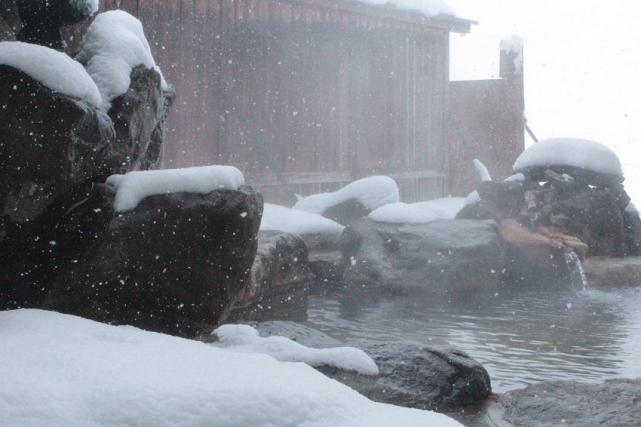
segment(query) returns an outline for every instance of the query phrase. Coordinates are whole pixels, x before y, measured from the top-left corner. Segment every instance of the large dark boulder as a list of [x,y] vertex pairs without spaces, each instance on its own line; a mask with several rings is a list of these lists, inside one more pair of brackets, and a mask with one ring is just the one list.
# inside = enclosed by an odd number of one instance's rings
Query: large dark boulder
[[[0,205],[5,224],[12,223],[23,224],[36,220],[57,198],[70,191],[80,183],[90,180],[100,182],[113,172],[122,171],[125,159],[114,146],[115,136],[112,122],[106,114],[85,102],[55,92],[18,70],[0,64],[0,97],[2,104],[0,111]],[[0,240],[3,233],[0,229]]]
[[450,412],[480,407],[491,393],[491,384],[489,375],[485,368],[462,351],[451,348],[434,348],[408,344],[395,343],[367,346],[362,349],[373,358],[379,369],[379,376],[365,376],[328,367],[319,369],[334,379],[346,384],[372,400],[401,406],[445,412]]
[[500,402],[504,409],[503,420],[519,426],[574,426],[578,427],[607,426],[641,426],[641,380],[616,379],[599,384],[585,384],[572,381],[556,381],[539,383],[520,390],[511,391],[501,396]]
[[249,284],[243,288],[237,300],[232,316],[236,320],[305,320],[307,315],[307,301],[309,286],[314,277],[309,264],[306,245],[299,236],[277,231],[261,231],[258,235],[257,253],[252,265]]
[[332,285],[341,281],[345,266],[345,262],[342,254],[340,250],[340,235],[315,233],[317,234],[306,234],[301,236],[308,250],[308,258],[310,266],[318,284],[323,288],[327,288],[326,284]]
[[87,19],[95,12],[92,8],[90,1],[50,0],[2,0],[6,5],[0,4],[0,10],[4,10],[4,15],[10,16],[12,21],[17,21],[21,24],[16,31],[18,40],[30,43],[39,44],[52,48],[62,50],[64,46],[61,30],[63,26],[75,24]]
[[36,221],[55,200],[85,182],[102,182],[111,174],[158,166],[163,135],[163,125],[174,95],[162,90],[159,73],[139,66],[132,71],[132,82],[128,92],[115,100],[109,114],[83,101],[57,93],[18,70],[0,64],[0,97],[3,101],[0,111],[0,207],[4,217],[0,237],[5,233],[8,224],[23,224]]
[[[133,325],[150,330],[187,336],[208,332],[227,317],[244,288],[249,285],[251,268],[256,252],[256,236],[262,212],[262,197],[249,187],[242,187],[239,191],[218,190],[205,195],[186,193],[152,196],[143,200],[134,211],[116,213],[92,199],[72,210],[58,227],[61,233],[76,237],[56,244],[60,251],[58,271],[52,278],[43,308],[108,322]],[[87,225],[95,214],[100,214],[107,222]]]
[[354,289],[370,288],[388,290],[431,289],[457,290],[492,287],[500,285],[503,263],[503,244],[497,223],[493,221],[440,220],[425,224],[396,224],[380,223],[364,218],[347,227],[342,235],[341,248],[348,265],[343,280]]

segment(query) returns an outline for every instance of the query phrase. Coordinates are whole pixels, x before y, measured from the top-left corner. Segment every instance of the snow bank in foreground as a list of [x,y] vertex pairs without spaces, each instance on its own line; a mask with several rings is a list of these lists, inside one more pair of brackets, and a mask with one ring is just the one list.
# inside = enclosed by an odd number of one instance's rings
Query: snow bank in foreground
[[9,66],[18,69],[54,91],[72,97],[79,98],[97,107],[102,106],[102,99],[99,91],[95,83],[80,63],[63,53],[44,46],[20,42],[6,41],[0,43],[0,64]]
[[375,5],[384,5],[396,7],[396,8],[406,10],[415,10],[429,17],[440,15],[448,15],[455,16],[455,13],[451,6],[441,0],[359,0],[362,2]]
[[616,154],[609,148],[597,142],[573,138],[555,138],[542,141],[526,149],[517,159],[513,167],[515,172],[521,172],[533,167],[565,166],[570,166],[595,172],[623,177],[621,164]]
[[229,350],[237,352],[266,354],[284,362],[302,362],[314,367],[323,366],[329,366],[348,371],[353,371],[363,375],[378,375],[379,371],[377,365],[366,353],[359,349],[351,347],[342,347],[318,349],[310,348],[300,344],[288,338],[279,336],[260,337],[258,331],[249,325],[224,325],[213,331],[220,341],[217,345]]
[[77,56],[78,60],[86,65],[87,70],[96,83],[104,100],[106,109],[113,99],[125,93],[131,84],[130,76],[132,69],[140,64],[150,69],[154,69],[161,75],[162,87],[166,90],[168,86],[162,74],[153,57],[141,23],[137,18],[121,10],[115,10],[99,14],[89,28],[83,40],[81,49]]
[[341,189],[331,193],[322,193],[311,195],[300,200],[294,205],[294,209],[310,212],[322,215],[328,208],[332,207],[351,199],[356,199],[367,209],[372,210],[389,203],[398,202],[400,198],[398,186],[396,182],[391,178],[384,176],[373,176],[355,181],[347,185]]
[[340,235],[345,227],[329,219],[317,214],[289,208],[283,206],[271,204],[265,204],[260,229],[262,231],[281,231],[297,235],[316,234],[321,234]]
[[195,341],[144,331],[131,327],[116,327],[62,314],[37,310],[0,311],[0,410],[3,426],[179,426],[254,427],[293,426],[307,427],[398,426],[461,426],[456,421],[435,413],[374,403],[347,387],[324,376],[305,364],[279,362],[268,356],[233,352]]
[[124,212],[134,209],[144,198],[155,195],[183,192],[206,194],[218,189],[226,189],[235,190],[244,184],[244,176],[237,168],[230,166],[215,165],[210,166],[175,169],[130,172],[124,175],[111,175],[105,183],[113,187],[117,190],[114,207],[117,212]]

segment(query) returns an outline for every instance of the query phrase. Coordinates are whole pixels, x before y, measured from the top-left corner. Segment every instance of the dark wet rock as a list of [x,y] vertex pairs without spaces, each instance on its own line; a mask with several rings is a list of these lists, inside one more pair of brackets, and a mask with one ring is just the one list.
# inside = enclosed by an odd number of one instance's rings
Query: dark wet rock
[[20,0],[10,1],[2,0],[6,2],[6,6],[0,8],[12,14],[14,20],[18,18],[22,26],[16,31],[18,40],[42,45],[56,49],[62,50],[64,46],[61,30],[62,26],[76,24],[90,17],[92,13],[91,8],[84,5],[80,2],[75,2],[67,0]]
[[457,290],[494,287],[499,285],[503,268],[503,244],[497,223],[493,221],[440,220],[425,224],[389,224],[377,222],[364,218],[347,227],[342,235],[341,248],[348,265],[343,279],[353,289],[408,290],[413,289],[434,289]]
[[0,204],[4,218],[0,239],[8,223],[23,224],[34,221],[58,198],[84,182],[103,182],[111,174],[158,166],[163,134],[163,125],[171,104],[172,94],[161,91],[159,73],[139,67],[132,72],[132,84],[127,93],[116,99],[110,113],[114,121],[104,112],[80,100],[56,93],[23,73],[10,67],[0,65],[0,97],[3,106],[0,110]]
[[61,263],[42,307],[106,322],[128,324],[155,331],[190,336],[208,332],[228,316],[234,303],[250,280],[251,267],[256,253],[256,236],[262,212],[262,198],[249,187],[243,187],[238,191],[218,190],[205,195],[182,193],[147,197],[133,211],[111,215],[93,234],[83,235],[92,228],[82,224],[85,216],[96,212],[92,209],[79,208],[70,215],[67,223],[59,226],[62,232],[67,228],[76,229],[90,244],[75,258],[75,252],[86,243],[77,241],[61,242],[59,251],[73,253],[64,257],[68,262]]
[[500,397],[500,401],[505,410],[503,418],[514,425],[523,426],[575,426],[579,427],[604,426],[641,426],[641,379],[630,380],[624,379],[617,379],[598,384],[586,384],[570,381],[560,381],[546,382],[530,386],[524,389],[508,392]]
[[641,256],[641,219],[638,212],[635,207],[634,209],[626,209],[623,213],[625,248],[625,256]]
[[322,214],[325,217],[343,225],[347,225],[360,218],[365,217],[372,211],[366,207],[357,199],[349,199],[336,205],[328,207]]
[[120,152],[119,158],[128,159],[127,170],[140,169],[153,169],[159,166],[162,142],[164,134],[163,125],[169,113],[175,95],[172,91],[166,92],[161,89],[161,76],[157,71],[139,66],[132,70],[130,87],[126,93],[114,99],[109,114],[112,119],[116,133],[116,142],[115,146]]
[[394,344],[370,345],[362,349],[373,358],[379,368],[380,375],[376,377],[366,376],[325,367],[320,370],[335,379],[346,384],[372,400],[401,406],[442,411],[456,411],[480,406],[491,393],[491,385],[488,373],[480,364],[460,350],[449,348],[434,348],[408,344]]
[[583,262],[583,266],[590,288],[612,288],[641,285],[641,257],[637,256],[633,257],[590,257]]
[[233,320],[271,320],[275,319],[284,320],[305,320],[307,315],[307,300],[309,287],[314,277],[307,259],[307,249],[300,237],[287,233],[275,231],[261,231],[258,235],[257,253],[252,266],[249,284],[243,288],[237,300],[232,316]]
[[0,203],[5,225],[9,223],[24,224],[37,219],[55,199],[69,192],[76,186],[87,181],[101,182],[111,173],[122,170],[121,164],[125,159],[119,156],[114,145],[114,130],[110,119],[106,114],[83,101],[56,93],[23,73],[10,67],[0,65],[0,98],[2,102],[0,113]]
[[0,41],[15,41],[16,39],[15,33],[21,29],[21,22],[19,18],[17,7],[14,0],[0,0]]
[[495,218],[499,218],[512,217],[518,214],[522,207],[524,199],[525,190],[525,186],[522,182],[516,181],[486,181],[480,183],[477,188],[480,197],[484,204],[490,206],[492,210],[496,212]]
[[317,280],[317,282],[325,284],[334,284],[341,280],[345,267],[345,262],[340,249],[340,236],[329,234],[308,234],[301,236],[308,250],[308,258],[311,269]]

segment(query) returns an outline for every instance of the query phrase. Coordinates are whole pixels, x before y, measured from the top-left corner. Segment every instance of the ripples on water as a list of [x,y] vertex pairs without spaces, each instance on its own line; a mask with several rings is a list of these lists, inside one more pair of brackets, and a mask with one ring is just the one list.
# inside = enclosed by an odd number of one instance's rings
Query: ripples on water
[[468,295],[464,298],[444,295],[431,295],[389,298],[384,300],[354,303],[334,297],[315,297],[311,299],[307,324],[347,344],[356,345],[367,343],[394,342],[410,342],[434,345],[451,345],[463,349],[487,368],[490,374],[494,391],[501,392],[544,380],[559,379],[571,379],[583,381],[601,381],[606,378],[621,377],[641,377],[641,288],[632,288],[618,291],[567,291],[560,293],[549,291],[478,293]]

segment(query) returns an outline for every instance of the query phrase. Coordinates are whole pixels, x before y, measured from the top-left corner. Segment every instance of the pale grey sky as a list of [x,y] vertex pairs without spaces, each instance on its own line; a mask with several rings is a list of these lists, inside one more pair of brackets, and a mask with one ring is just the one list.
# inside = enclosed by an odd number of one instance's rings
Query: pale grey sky
[[526,114],[538,137],[573,136],[596,140],[613,148],[621,158],[627,178],[626,185],[637,205],[641,204],[641,0],[448,0],[459,16],[479,21],[468,36],[452,36],[452,63],[451,74],[453,79],[471,79],[496,77],[498,70],[499,42],[503,37],[514,34],[522,36],[525,47]]

